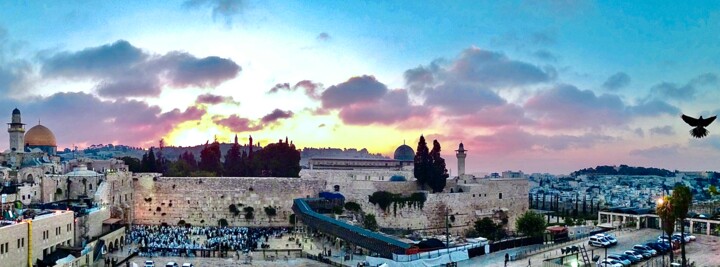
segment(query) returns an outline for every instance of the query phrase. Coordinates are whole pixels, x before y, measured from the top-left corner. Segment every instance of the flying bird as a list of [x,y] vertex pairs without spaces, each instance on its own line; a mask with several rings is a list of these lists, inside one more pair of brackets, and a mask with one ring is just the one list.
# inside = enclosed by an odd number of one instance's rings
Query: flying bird
[[683,114],[681,117],[688,125],[695,127],[690,132],[691,136],[697,138],[701,138],[707,136],[709,132],[705,127],[709,126],[716,118],[716,116],[710,117],[704,119],[701,115],[698,119],[687,116]]

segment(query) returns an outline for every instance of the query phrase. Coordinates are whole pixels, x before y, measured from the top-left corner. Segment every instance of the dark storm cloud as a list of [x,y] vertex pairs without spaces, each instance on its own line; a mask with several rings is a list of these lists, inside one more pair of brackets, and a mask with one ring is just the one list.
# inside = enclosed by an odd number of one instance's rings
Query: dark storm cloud
[[410,103],[407,91],[402,89],[390,90],[389,92],[378,101],[367,103],[363,103],[347,106],[342,108],[339,114],[340,118],[347,124],[364,125],[376,123],[386,125],[406,120],[415,117],[429,115],[429,109],[421,106],[414,106]]
[[613,91],[624,88],[625,87],[630,84],[631,80],[630,76],[627,74],[623,72],[619,72],[614,74],[607,78],[607,79],[602,85],[605,89]]
[[216,86],[228,80],[235,78],[242,68],[231,60],[214,56],[198,58],[188,53],[176,51],[170,52],[164,55],[155,55],[147,53],[123,40],[114,43],[101,46],[88,48],[74,52],[61,52],[49,55],[41,55],[41,75],[50,78],[85,79],[99,82],[95,89],[99,95],[104,97],[115,98],[159,95],[164,86],[179,88],[194,87],[207,88]]
[[324,108],[341,108],[353,104],[374,102],[380,99],[388,92],[388,88],[383,84],[379,82],[372,76],[362,75],[364,76],[355,77],[351,78],[347,81],[327,88],[320,96],[321,101]]
[[261,118],[261,122],[264,124],[274,122],[278,120],[283,119],[291,118],[294,114],[292,111],[284,111],[279,109],[275,109],[270,113],[266,115]]
[[[29,122],[39,120],[54,132],[60,145],[70,145],[74,143],[106,143],[111,141],[118,144],[137,145],[145,145],[154,143],[171,130],[178,124],[188,121],[198,120],[205,114],[205,110],[194,107],[190,107],[184,110],[176,109],[163,113],[160,108],[141,101],[127,100],[102,100],[92,95],[84,93],[57,93],[47,97],[36,97],[19,102],[7,99],[2,100],[2,106],[8,107],[16,106],[21,110],[24,121]],[[10,115],[10,110],[6,110],[7,114]]]
[[217,19],[218,17],[222,17],[225,21],[228,26],[232,24],[233,18],[241,14],[244,9],[246,5],[245,0],[186,0],[182,5],[188,8],[209,7],[213,10],[212,11],[213,19]]

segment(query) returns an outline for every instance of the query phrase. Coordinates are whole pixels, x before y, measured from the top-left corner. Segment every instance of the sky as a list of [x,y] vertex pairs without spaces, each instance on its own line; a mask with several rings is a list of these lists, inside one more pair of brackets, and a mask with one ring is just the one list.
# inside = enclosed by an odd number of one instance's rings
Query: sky
[[188,146],[214,140],[230,142],[236,133],[243,144],[251,136],[262,145],[287,137],[298,147],[366,148],[371,152],[390,156],[403,141],[415,149],[420,136],[439,141],[451,173],[457,169],[454,151],[462,141],[469,152],[466,162],[468,172],[498,172],[506,170],[563,174],[585,167],[623,164],[695,171],[716,170],[720,153],[720,124],[711,124],[708,138],[692,139],[679,115],[710,116],[720,113],[720,2],[634,1],[294,1],[190,0],[186,1],[40,1],[0,2],[0,106],[6,110],[8,122],[13,108],[20,108],[28,128],[40,123],[54,131],[60,148],[108,143],[147,147],[156,146],[161,138],[169,145]]

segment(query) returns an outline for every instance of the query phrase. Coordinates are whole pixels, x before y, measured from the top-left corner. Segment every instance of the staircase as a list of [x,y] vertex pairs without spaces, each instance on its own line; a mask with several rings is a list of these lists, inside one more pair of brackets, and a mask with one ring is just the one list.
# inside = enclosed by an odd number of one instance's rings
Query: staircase
[[579,248],[579,250],[582,256],[584,265],[587,266],[591,266],[592,264],[588,256],[587,251],[584,244],[582,244]]

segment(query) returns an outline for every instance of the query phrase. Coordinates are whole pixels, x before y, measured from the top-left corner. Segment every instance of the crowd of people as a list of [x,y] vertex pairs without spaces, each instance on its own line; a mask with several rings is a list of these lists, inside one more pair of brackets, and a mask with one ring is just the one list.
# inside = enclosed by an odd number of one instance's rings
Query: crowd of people
[[198,251],[218,251],[222,252],[233,251],[252,251],[258,248],[267,248],[268,238],[280,238],[291,230],[283,227],[261,228],[235,227],[201,226],[188,226],[146,225],[133,225],[127,235],[128,242],[136,244],[140,249],[141,256],[151,256],[160,254],[166,256],[194,255]]

